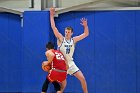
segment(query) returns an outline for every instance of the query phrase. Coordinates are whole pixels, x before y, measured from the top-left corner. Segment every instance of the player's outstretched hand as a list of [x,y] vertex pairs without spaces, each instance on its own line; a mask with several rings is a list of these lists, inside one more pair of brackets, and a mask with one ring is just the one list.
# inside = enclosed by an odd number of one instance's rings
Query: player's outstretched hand
[[81,18],[81,23],[80,24],[85,27],[86,25],[87,27],[87,19],[85,18]]
[[56,8],[52,7],[50,9],[50,16],[54,16],[55,14],[55,9]]

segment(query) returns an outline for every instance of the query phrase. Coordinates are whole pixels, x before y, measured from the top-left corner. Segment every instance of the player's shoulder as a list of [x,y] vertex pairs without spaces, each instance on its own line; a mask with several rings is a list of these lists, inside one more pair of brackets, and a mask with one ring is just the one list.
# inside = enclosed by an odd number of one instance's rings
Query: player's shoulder
[[57,50],[52,50],[51,52],[55,53],[59,51]]
[[60,52],[60,50],[54,50],[54,52]]
[[71,38],[71,39],[73,43],[77,43],[75,42],[76,40],[75,41],[76,38],[75,37],[77,36]]
[[49,50],[44,53],[46,54],[50,54],[54,53],[53,50]]
[[55,50],[55,53],[61,53],[61,54],[63,53],[59,50]]
[[47,55],[50,53],[50,50],[49,50],[44,53]]

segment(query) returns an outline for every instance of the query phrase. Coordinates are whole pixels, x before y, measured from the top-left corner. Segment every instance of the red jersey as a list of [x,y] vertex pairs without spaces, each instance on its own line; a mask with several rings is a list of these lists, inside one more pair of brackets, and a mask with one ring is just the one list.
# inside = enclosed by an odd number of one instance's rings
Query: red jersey
[[52,62],[52,68],[53,68],[61,70],[66,70],[66,65],[64,57],[62,53],[58,50],[52,50],[52,51],[55,55]]

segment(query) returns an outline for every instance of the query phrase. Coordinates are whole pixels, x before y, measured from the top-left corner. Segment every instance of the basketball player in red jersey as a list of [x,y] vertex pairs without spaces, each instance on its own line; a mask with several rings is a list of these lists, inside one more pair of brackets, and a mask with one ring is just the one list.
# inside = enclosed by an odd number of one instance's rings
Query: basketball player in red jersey
[[59,82],[60,83],[66,79],[67,71],[66,65],[67,63],[65,61],[63,54],[58,50],[54,50],[54,45],[50,42],[46,45],[47,51],[45,52],[46,58],[47,56],[48,62],[46,63],[51,64],[52,67],[51,70],[50,70],[48,75],[42,87],[42,93],[46,93],[46,92],[48,88],[48,84],[51,82],[52,82],[54,86],[56,91],[58,92],[56,93],[61,93],[60,88]]

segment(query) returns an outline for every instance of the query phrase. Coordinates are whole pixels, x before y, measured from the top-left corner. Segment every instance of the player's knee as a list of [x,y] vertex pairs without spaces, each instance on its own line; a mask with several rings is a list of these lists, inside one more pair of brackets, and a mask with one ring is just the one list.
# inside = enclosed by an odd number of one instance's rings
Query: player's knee
[[66,86],[67,84],[66,78],[63,82],[62,80],[61,86]]
[[85,82],[86,81],[84,76],[83,76],[79,78],[80,81]]

